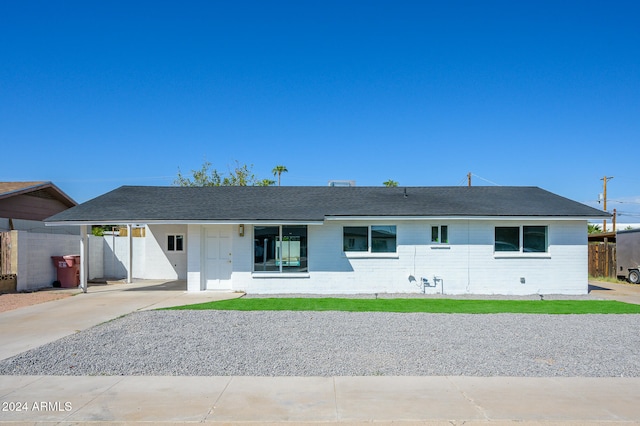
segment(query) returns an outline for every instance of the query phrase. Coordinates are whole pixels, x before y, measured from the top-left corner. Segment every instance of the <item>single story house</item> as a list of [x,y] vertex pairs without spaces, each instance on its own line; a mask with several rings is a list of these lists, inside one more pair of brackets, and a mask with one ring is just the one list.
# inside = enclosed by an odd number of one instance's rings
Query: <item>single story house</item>
[[[587,294],[587,220],[609,218],[609,214],[536,187],[282,187],[170,187],[125,186],[48,218],[48,225],[81,225],[84,242],[90,225],[113,224],[147,227],[144,256],[135,256],[145,262],[144,275],[135,278],[163,278],[186,279],[188,291],[221,290],[255,293],[287,293],[342,294],[365,293],[519,294]],[[83,256],[88,253],[83,242]]]
[[43,221],[48,217],[77,205],[75,201],[51,182],[43,181],[14,182],[0,182],[0,291],[28,291],[50,286],[56,278],[56,271],[51,260],[51,256],[78,252],[79,227],[46,227]]
[[[4,219],[0,223],[0,231],[14,230],[20,227],[13,221],[41,221],[52,215],[77,205],[75,201],[51,182],[39,181],[35,182],[0,182],[0,218]],[[33,223],[24,226],[25,228],[34,227]]]

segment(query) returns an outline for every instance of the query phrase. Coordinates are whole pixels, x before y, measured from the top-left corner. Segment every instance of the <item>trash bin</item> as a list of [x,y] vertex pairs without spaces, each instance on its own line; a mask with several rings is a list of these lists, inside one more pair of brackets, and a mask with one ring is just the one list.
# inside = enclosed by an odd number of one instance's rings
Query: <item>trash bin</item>
[[64,256],[51,256],[55,268],[57,272],[57,281],[60,283],[60,287],[67,288],[76,288],[80,283],[80,255],[66,255]]

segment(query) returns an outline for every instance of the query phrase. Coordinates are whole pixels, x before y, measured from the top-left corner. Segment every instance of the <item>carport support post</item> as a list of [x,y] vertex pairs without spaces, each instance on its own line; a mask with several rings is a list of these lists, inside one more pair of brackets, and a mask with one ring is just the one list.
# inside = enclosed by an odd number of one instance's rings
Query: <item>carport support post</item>
[[133,259],[132,250],[132,226],[131,224],[127,224],[127,230],[128,252],[128,258],[127,279],[127,283],[132,283],[132,257]]
[[88,226],[83,224],[80,228],[80,233],[81,237],[80,242],[80,285],[83,291],[83,293],[87,293],[88,275],[88,265],[89,261],[88,256]]

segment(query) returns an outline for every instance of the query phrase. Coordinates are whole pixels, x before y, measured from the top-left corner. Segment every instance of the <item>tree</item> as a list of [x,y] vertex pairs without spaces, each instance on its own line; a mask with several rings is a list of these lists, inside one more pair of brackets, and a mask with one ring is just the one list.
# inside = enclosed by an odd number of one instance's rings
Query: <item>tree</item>
[[278,186],[280,186],[281,182],[281,174],[284,172],[288,172],[288,170],[286,167],[286,166],[281,165],[277,165],[272,171],[274,176],[276,176],[277,174],[278,180]]
[[588,234],[599,233],[601,232],[601,228],[600,225],[594,224],[588,224]]
[[253,173],[252,170],[253,165],[240,165],[236,159],[236,165],[234,170],[229,170],[229,176],[223,178],[222,186],[255,186],[258,182],[258,180]]
[[255,184],[257,185],[255,186],[270,186],[275,184],[276,183],[274,180],[268,179],[263,179]]
[[400,184],[398,182],[391,179],[388,180],[382,183],[387,187],[396,187]]
[[179,169],[177,177],[172,184],[179,186],[193,187],[212,186],[250,186],[261,185],[266,181],[257,179],[252,171],[253,165],[242,165],[236,160],[236,164],[233,170],[229,169],[228,176],[223,175],[215,169],[211,169],[212,163],[205,161],[199,170],[191,170],[192,177],[184,176]]
[[199,170],[191,170],[192,176],[191,178],[183,176],[179,168],[177,177],[174,181],[174,185],[178,186],[189,187],[214,186],[221,186],[222,180],[220,175],[216,169],[210,170],[212,163],[205,161]]
[[111,229],[111,225],[93,225],[91,228],[91,232],[93,236],[100,236],[98,237],[104,236],[104,232],[109,230]]

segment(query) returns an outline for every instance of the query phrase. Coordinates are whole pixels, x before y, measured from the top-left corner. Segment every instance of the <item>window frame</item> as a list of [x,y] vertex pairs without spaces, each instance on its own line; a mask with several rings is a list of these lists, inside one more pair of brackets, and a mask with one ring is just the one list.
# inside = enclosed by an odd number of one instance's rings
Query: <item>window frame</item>
[[[535,253],[533,254],[542,253],[549,253],[549,233],[548,226],[544,225],[522,225],[522,247],[523,253]],[[532,229],[528,235],[525,231],[525,228],[544,228],[544,250],[535,250],[535,247],[532,247],[530,239],[528,247],[526,240],[529,234],[532,239],[531,234]]]
[[[308,276],[309,271],[308,254],[308,225],[290,224],[282,224],[280,225],[265,225],[266,228],[278,228],[278,234],[275,238],[274,243],[276,244],[275,249],[274,265],[277,266],[277,270],[267,269],[261,270],[257,269],[258,262],[255,261],[256,257],[256,249],[255,242],[256,238],[255,231],[256,225],[252,227],[252,235],[254,242],[252,245],[252,270],[251,272],[253,276],[267,276],[282,275],[297,276],[299,275]],[[284,235],[284,229],[288,227],[304,227],[304,245],[302,245],[303,238],[300,239],[300,253],[299,265],[295,265],[283,260],[282,259],[285,252],[284,247],[287,241],[295,241],[293,240],[288,240],[288,235]],[[302,262],[303,256],[305,258],[303,267]],[[297,268],[294,270],[289,268]]]
[[[494,236],[493,247],[494,255],[499,256],[513,256],[513,255],[533,257],[538,256],[550,256],[549,247],[549,225],[511,225],[510,226],[504,225],[494,225]],[[496,250],[496,244],[498,241],[496,237],[496,233],[499,228],[518,228],[518,250]],[[525,232],[526,228],[544,228],[544,250],[532,250],[530,243],[532,242],[527,243],[525,240],[529,233]],[[508,241],[504,241],[505,243],[509,243]]]
[[[437,244],[450,245],[449,231],[449,225],[431,225],[431,244]],[[442,234],[443,236],[443,229],[446,236],[446,241],[442,241],[443,239]],[[434,241],[434,231],[436,231],[437,235],[436,239]]]
[[[180,233],[176,234],[167,234],[166,245],[166,251],[169,253],[183,253],[185,250],[185,243],[186,241],[185,234]],[[178,243],[179,239],[181,241],[180,245],[180,249],[178,249]],[[171,244],[173,244],[173,248],[171,248]]]
[[[354,257],[363,256],[367,257],[372,256],[372,257],[397,256],[398,252],[398,226],[395,224],[371,224],[369,225],[352,225],[348,226],[344,225],[342,228],[342,248],[343,254],[349,257]],[[348,228],[366,228],[367,237],[367,245],[366,250],[350,250],[346,249],[352,244],[348,244],[347,237],[344,232]],[[392,251],[380,251],[375,249],[373,245],[379,245],[373,241],[379,240],[372,235],[375,227],[382,228],[393,228],[393,239],[395,243]]]
[[[342,226],[343,246],[343,252],[348,253],[369,253],[371,245],[370,238],[370,231],[369,226],[363,225],[358,226]],[[359,232],[356,232],[356,228],[359,231],[360,229],[364,229],[366,233],[366,245],[365,250],[360,249],[356,249],[357,237]],[[351,231],[348,237],[345,233],[348,227]]]

